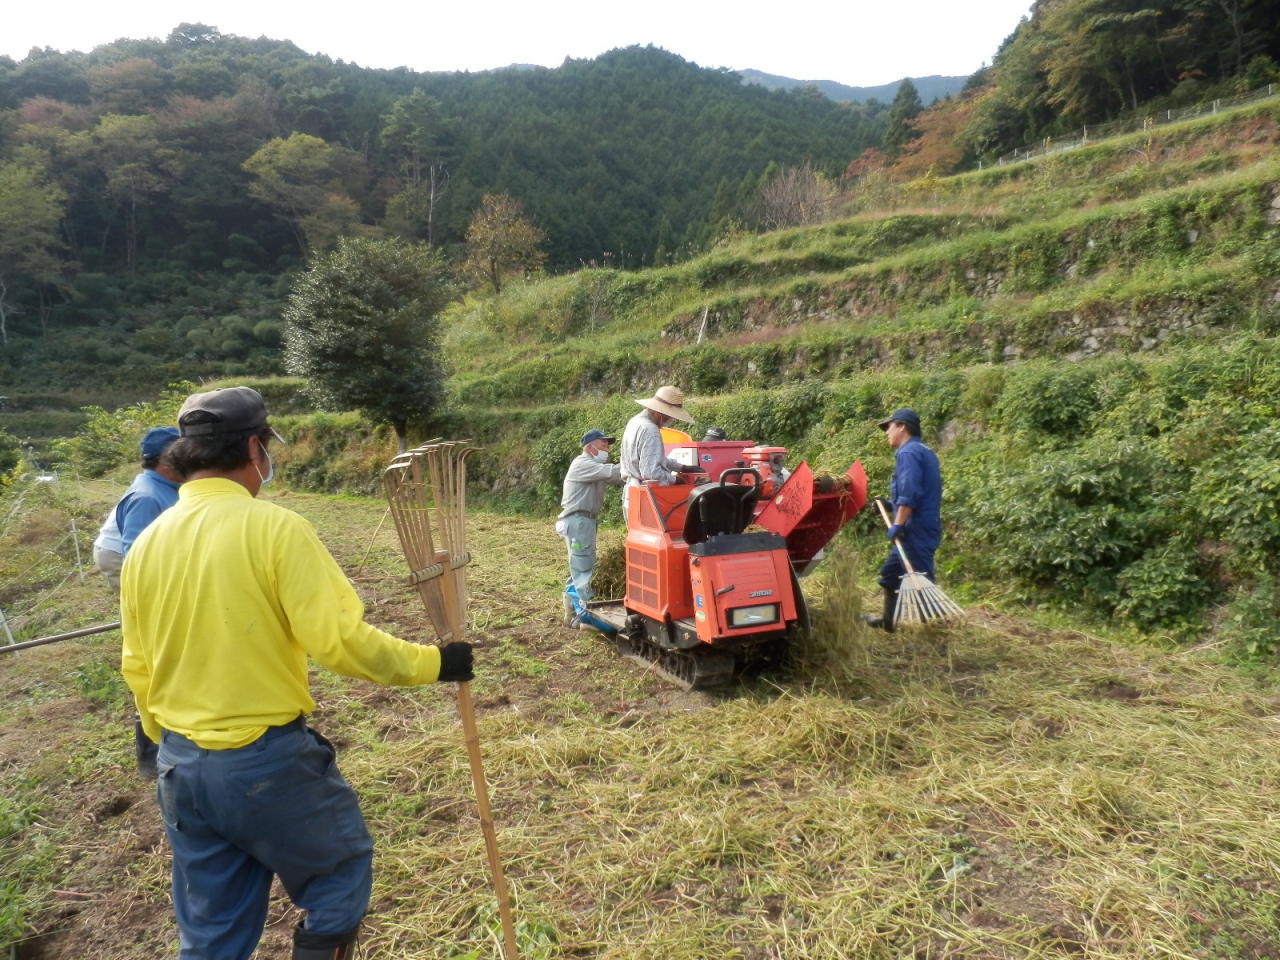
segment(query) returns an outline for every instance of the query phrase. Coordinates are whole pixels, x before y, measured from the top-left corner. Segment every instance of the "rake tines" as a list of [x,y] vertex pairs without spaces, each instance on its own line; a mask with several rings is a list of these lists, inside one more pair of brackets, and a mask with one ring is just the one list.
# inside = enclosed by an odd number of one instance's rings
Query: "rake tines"
[[[465,497],[466,458],[477,449],[462,441],[434,441],[397,456],[384,473],[384,488],[410,571],[408,581],[418,592],[441,644],[464,639],[467,621],[466,567],[471,558],[466,546]],[[503,952],[506,960],[517,960],[516,943],[508,896],[500,862],[468,682],[457,683],[459,713],[461,717],[482,830],[494,884],[503,935]]]
[[895,609],[895,624],[923,624],[927,622],[963,619],[964,610],[948,597],[931,581],[923,575],[911,571],[902,578]]
[[[907,571],[900,583],[893,621],[898,624],[921,624],[932,622],[964,619],[964,610],[956,603],[945,595],[939,587],[925,576],[914,571],[899,541],[896,537],[893,542]],[[877,506],[887,527],[892,527],[892,519],[882,502],[876,499]]]

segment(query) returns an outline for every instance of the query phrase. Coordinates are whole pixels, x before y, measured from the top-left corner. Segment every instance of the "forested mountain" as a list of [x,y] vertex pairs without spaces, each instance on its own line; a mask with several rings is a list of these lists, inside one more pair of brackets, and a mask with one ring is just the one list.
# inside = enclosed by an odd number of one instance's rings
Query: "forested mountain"
[[[873,99],[885,103],[893,99],[903,81],[899,80],[876,86],[851,86],[828,80],[801,80],[765,73],[751,68],[737,71],[745,83],[762,86],[769,90],[789,90],[811,86],[833,101],[865,103]],[[924,104],[958,93],[965,85],[967,78],[936,75],[926,77],[910,78]]]
[[121,40],[84,53],[33,50],[22,62],[0,57],[0,386],[52,349],[49,336],[92,323],[96,336],[57,345],[64,375],[80,382],[89,368],[167,365],[176,373],[208,361],[259,368],[275,362],[281,277],[341,235],[391,234],[455,249],[484,193],[510,193],[546,234],[547,266],[555,272],[593,261],[633,267],[652,262],[656,251],[700,248],[742,214],[768,166],[803,163],[834,175],[881,136],[879,109],[836,104],[822,97],[745,86],[729,71],[703,69],[661,49],[632,47],[550,69],[507,69],[474,75],[367,69],[307,53],[287,41],[226,36],[210,26],[183,24],[165,40]]
[[1280,0],[1036,0],[1030,13],[1004,41],[991,64],[971,77],[962,95],[920,116],[919,160],[908,160],[906,172],[948,172],[1048,138],[1080,133],[1081,128],[1129,115],[1139,119],[1169,109],[1204,103],[1280,82]]

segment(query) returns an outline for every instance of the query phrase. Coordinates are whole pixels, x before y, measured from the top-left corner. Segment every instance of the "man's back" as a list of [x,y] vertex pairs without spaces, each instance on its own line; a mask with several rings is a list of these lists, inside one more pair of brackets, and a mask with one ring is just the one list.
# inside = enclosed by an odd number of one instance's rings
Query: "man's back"
[[911,520],[903,529],[903,537],[918,538],[936,548],[941,538],[940,512],[942,492],[942,484],[938,459],[935,453],[916,437],[912,437],[895,451],[895,466],[891,484],[891,497],[895,505],[906,504],[912,508]]
[[250,743],[268,727],[283,724],[315,708],[307,684],[306,654],[337,672],[383,682],[430,683],[439,667],[436,648],[407,645],[363,622],[363,605],[307,521],[290,511],[252,497],[246,489],[230,480],[210,478],[184,484],[179,503],[148,527],[127,557],[122,576],[123,673],[141,681],[147,692],[138,704],[149,735],[158,739],[160,726],[182,734],[211,750]]

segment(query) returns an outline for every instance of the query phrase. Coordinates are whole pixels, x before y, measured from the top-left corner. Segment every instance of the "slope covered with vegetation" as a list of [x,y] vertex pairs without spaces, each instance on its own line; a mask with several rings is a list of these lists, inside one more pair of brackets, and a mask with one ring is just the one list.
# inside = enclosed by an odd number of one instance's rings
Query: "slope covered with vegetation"
[[[850,217],[807,229],[728,237],[708,254],[657,270],[586,269],[459,302],[442,320],[450,399],[436,417],[411,425],[420,435],[472,436],[487,448],[474,465],[471,631],[484,640],[476,684],[484,749],[523,956],[531,958],[1017,958],[1262,960],[1280,939],[1274,674],[1280,567],[1277,297],[1277,108],[1263,106],[1030,164],[901,186],[864,184]],[[679,695],[590,635],[560,626],[563,546],[549,524],[564,468],[586,426],[620,430],[640,397],[667,380],[686,388],[695,418],[841,471],[857,456],[882,490],[892,463],[875,421],[894,406],[914,405],[942,459],[947,492],[940,582],[973,611],[962,628],[888,636],[863,630],[859,615],[885,545],[871,518],[859,518],[805,586],[818,626],[789,671],[708,694]],[[174,953],[167,852],[149,788],[135,781],[116,635],[0,655],[0,940],[24,960],[148,958]],[[313,671],[318,726],[339,744],[342,768],[360,793],[376,841],[376,886],[363,949],[371,956],[497,958],[493,900],[459,732],[444,690],[391,691]],[[67,469],[55,485],[20,466],[0,489],[0,599],[20,640],[115,618],[114,600],[100,578],[74,575],[97,519],[121,491],[141,426],[171,419],[179,394],[91,416],[85,431],[59,445]],[[298,401],[299,381],[257,380],[290,443],[275,452],[283,489],[268,494],[311,519],[357,585],[373,623],[428,640],[380,501],[370,499],[395,440],[354,413],[315,413]],[[295,914],[277,894],[260,956],[285,958]],[[618,515],[607,512],[606,546],[616,552]]]
[[330,249],[338,236],[384,235],[426,241],[455,254],[484,194],[513,195],[545,233],[547,265],[555,273],[592,261],[634,267],[685,248],[700,249],[740,212],[770,165],[811,162],[832,176],[879,137],[878,110],[742,85],[735,74],[701,68],[661,49],[632,47],[552,69],[450,75],[369,69],[305,53],[289,42],[224,35],[209,26],[184,24],[164,40],[121,40],[84,54],[37,50],[19,63],[0,57],[0,394],[92,388],[115,403],[183,377],[279,372],[280,308],[292,278],[309,253]]
[[1245,649],[1266,656],[1277,644],[1270,626],[1280,562],[1280,529],[1274,508],[1275,406],[1280,394],[1276,269],[1280,175],[1273,148],[1280,109],[1264,105],[1027,164],[922,181],[866,206],[860,216],[816,227],[732,240],[703,256],[669,268],[635,273],[590,270],[466,302],[449,316],[445,337],[453,367],[451,417],[497,451],[490,486],[551,505],[576,435],[589,423],[619,431],[638,397],[669,380],[691,392],[699,428],[716,422],[734,435],[783,445],[831,470],[861,456],[876,484],[885,483],[892,462],[873,421],[894,406],[913,405],[926,420],[926,439],[940,449],[948,488],[946,566],[975,579],[975,589],[1034,599],[1067,599],[1105,616],[1197,637],[1218,628]]

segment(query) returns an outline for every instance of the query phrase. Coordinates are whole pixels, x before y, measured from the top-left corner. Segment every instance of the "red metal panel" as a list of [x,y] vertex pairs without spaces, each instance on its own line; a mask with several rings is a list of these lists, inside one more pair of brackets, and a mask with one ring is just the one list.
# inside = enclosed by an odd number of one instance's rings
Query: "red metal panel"
[[756,523],[787,539],[788,555],[798,569],[803,569],[813,558],[866,503],[866,476],[860,462],[855,461],[842,479],[814,478],[806,463],[802,463],[756,517]]

